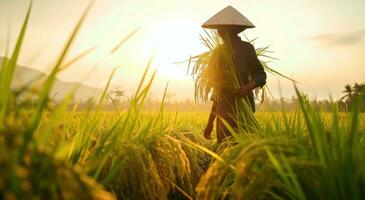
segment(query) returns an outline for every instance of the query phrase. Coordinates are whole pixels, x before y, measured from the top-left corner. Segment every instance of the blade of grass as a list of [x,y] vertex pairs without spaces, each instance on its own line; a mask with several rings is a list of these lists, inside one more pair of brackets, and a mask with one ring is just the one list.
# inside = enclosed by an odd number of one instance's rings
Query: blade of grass
[[32,2],[31,0],[29,4],[27,13],[25,18],[14,49],[11,57],[9,61],[10,62],[4,62],[1,70],[0,79],[0,90],[2,94],[1,96],[0,94],[0,129],[2,129],[4,125],[4,121],[7,110],[8,102],[9,99],[11,94],[10,90],[13,77],[17,63],[18,58],[21,50],[26,32],[32,8]]
[[38,125],[41,120],[41,117],[45,108],[47,104],[49,94],[51,90],[57,74],[59,71],[70,48],[74,41],[86,17],[92,6],[94,1],[91,2],[87,7],[81,17],[73,31],[64,48],[58,60],[51,73],[47,79],[44,85],[43,89],[39,95],[37,104],[36,109],[31,118],[31,122],[25,134],[24,143],[19,155],[19,159],[21,159],[27,148],[31,138]]
[[138,32],[140,28],[139,27],[137,28],[125,37],[121,39],[121,41],[111,50],[110,54],[114,54],[120,47],[134,35]]

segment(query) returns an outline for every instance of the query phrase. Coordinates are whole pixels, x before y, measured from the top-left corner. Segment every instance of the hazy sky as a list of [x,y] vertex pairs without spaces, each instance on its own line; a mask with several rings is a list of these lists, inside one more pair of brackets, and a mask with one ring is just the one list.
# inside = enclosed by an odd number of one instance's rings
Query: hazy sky
[[[281,60],[272,62],[273,68],[301,82],[300,87],[314,97],[325,98],[331,93],[337,98],[345,84],[365,81],[365,0],[359,0],[239,0],[224,1],[220,0],[186,0],[182,1],[164,0],[97,0],[94,5],[70,53],[69,58],[90,47],[99,46],[93,53],[60,75],[62,79],[69,81],[80,81],[89,85],[103,86],[113,67],[119,67],[118,74],[114,77],[113,86],[131,92],[135,87],[150,56],[155,51],[154,61],[152,67],[159,71],[153,92],[158,98],[166,83],[170,80],[170,92],[175,93],[178,98],[193,98],[193,80],[186,75],[187,65],[177,65],[172,63],[184,60],[190,56],[205,51],[204,47],[199,40],[199,34],[202,33],[201,24],[226,6],[232,5],[253,22],[257,28],[245,31],[250,38],[258,37],[256,47],[260,47],[270,45],[275,57]],[[46,71],[52,66],[89,0],[34,0],[30,22],[20,60],[20,64]],[[29,4],[29,0],[0,0],[0,53],[4,54],[7,37],[10,33],[10,43],[13,45]],[[291,96],[293,92],[291,83],[269,74],[268,84],[275,96],[279,98],[278,87],[280,81],[283,96]],[[108,54],[119,40],[138,27],[139,31],[120,49],[113,55]]]

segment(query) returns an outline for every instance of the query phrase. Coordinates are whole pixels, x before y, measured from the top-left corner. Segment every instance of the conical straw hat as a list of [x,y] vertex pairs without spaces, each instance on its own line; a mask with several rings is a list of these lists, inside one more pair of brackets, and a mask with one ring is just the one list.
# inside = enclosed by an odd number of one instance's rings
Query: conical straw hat
[[221,28],[226,26],[230,26],[241,27],[242,29],[249,28],[254,28],[255,26],[244,16],[241,13],[231,6],[228,6],[212,17],[201,26],[205,28],[216,29]]

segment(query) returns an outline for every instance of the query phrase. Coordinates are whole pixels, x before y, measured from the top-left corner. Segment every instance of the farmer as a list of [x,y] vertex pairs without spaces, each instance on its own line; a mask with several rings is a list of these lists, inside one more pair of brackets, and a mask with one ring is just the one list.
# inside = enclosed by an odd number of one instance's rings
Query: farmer
[[225,126],[223,121],[226,121],[233,129],[237,128],[237,122],[234,118],[235,103],[237,99],[244,98],[251,109],[252,112],[255,112],[255,105],[254,101],[253,90],[258,87],[263,87],[266,83],[266,74],[260,62],[257,57],[254,47],[250,43],[242,41],[238,35],[236,35],[248,28],[254,28],[255,26],[244,16],[231,6],[228,6],[210,19],[204,23],[202,27],[212,29],[217,29],[218,33],[225,44],[229,44],[233,57],[232,59],[237,72],[238,77],[240,80],[240,88],[234,91],[222,89],[220,95],[223,97],[218,99],[212,98],[213,103],[207,126],[206,127],[204,133],[204,137],[211,140],[211,135],[213,128],[213,123],[216,117],[217,119],[216,126],[218,143],[220,143],[232,135],[226,126]]

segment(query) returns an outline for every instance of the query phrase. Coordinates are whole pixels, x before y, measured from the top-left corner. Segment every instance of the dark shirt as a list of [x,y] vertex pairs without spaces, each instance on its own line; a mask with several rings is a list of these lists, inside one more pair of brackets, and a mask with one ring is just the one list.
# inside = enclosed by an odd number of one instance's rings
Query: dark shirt
[[[255,49],[253,45],[247,42],[242,41],[238,36],[230,38],[230,45],[232,49],[233,57],[233,61],[235,66],[237,70],[240,86],[247,84],[252,80],[256,82],[262,88],[266,83],[266,79],[267,77],[263,67],[256,54]],[[232,91],[223,90],[221,94],[225,100],[221,100],[229,102],[219,102],[227,105],[223,107],[225,107],[233,103],[234,99],[232,95]],[[248,101],[251,106],[253,113],[255,110],[255,106],[253,93],[252,92],[246,97]],[[229,112],[233,109],[226,108],[227,112]]]

